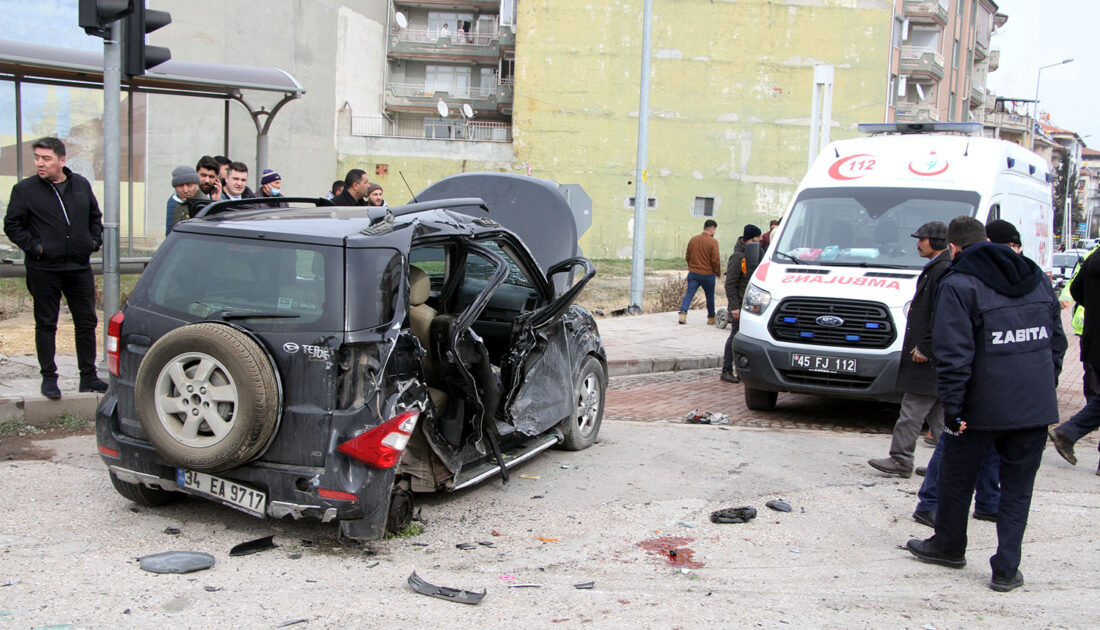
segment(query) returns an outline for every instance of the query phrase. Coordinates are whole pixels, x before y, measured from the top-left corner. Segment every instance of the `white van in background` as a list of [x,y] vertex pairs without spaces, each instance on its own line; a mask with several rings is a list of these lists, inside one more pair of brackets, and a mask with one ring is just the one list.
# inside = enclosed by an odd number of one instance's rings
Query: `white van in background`
[[895,380],[905,327],[905,316],[926,259],[919,257],[911,234],[929,220],[948,222],[960,215],[972,216],[985,223],[997,217],[1015,225],[1022,236],[1023,252],[1049,274],[1052,263],[1052,178],[1044,159],[1018,145],[1002,140],[935,132],[980,133],[982,126],[976,123],[887,124],[859,126],[861,131],[881,135],[831,142],[813,164],[800,185],[746,291],[734,347],[734,361],[750,410],[773,410],[779,391],[896,401]]

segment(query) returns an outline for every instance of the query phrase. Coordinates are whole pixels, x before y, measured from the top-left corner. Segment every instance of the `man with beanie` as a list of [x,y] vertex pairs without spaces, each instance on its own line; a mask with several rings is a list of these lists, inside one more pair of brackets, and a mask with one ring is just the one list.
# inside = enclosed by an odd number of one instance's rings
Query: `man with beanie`
[[997,524],[998,548],[990,560],[993,576],[988,586],[998,592],[1008,592],[1024,584],[1020,566],[1022,540],[1028,517],[1036,472],[1041,462],[1048,426],[1058,421],[1056,389],[1067,341],[1061,327],[1060,309],[1046,275],[1035,263],[1005,247],[985,241],[985,227],[973,217],[959,216],[948,225],[948,240],[952,258],[951,268],[941,277],[935,303],[932,341],[939,394],[944,410],[944,432],[941,440],[942,456],[935,535],[925,540],[910,539],[906,548],[920,560],[960,569],[966,564],[968,510],[978,474],[991,449],[1001,456],[1000,476],[1002,492]]
[[728,260],[724,287],[728,302],[730,333],[725,344],[720,380],[731,383],[740,383],[739,378],[733,373],[733,344],[734,338],[739,329],[740,310],[753,269],[748,268],[745,257],[746,245],[753,242],[761,243],[762,237],[761,230],[755,225],[747,224],[744,228],[742,237],[738,238],[734,251]]
[[1022,254],[1022,241],[1019,233],[1016,227],[1009,222],[1002,219],[995,219],[986,224],[986,234],[989,241],[993,243],[1006,245],[1018,254]]
[[48,399],[61,399],[55,355],[56,332],[61,298],[63,294],[73,318],[78,369],[80,374],[79,391],[103,393],[108,385],[98,378],[96,367],[96,330],[97,322],[94,278],[89,255],[101,248],[103,231],[101,211],[88,180],[66,167],[66,147],[58,138],[46,137],[33,142],[32,148],[37,175],[22,180],[13,187],[4,223],[4,232],[25,254],[27,288],[32,297],[35,322],[35,345],[42,378],[41,393]]
[[707,323],[711,325],[715,323],[714,291],[716,278],[721,274],[719,246],[714,236],[718,223],[712,219],[706,219],[702,233],[689,240],[685,257],[688,264],[687,288],[679,312],[679,324],[686,324],[687,312],[700,285],[704,291],[708,316]]
[[931,221],[920,226],[911,236],[917,239],[916,248],[919,255],[929,261],[920,274],[906,319],[906,326],[895,388],[903,393],[900,412],[893,431],[889,457],[867,460],[870,466],[882,472],[906,478],[910,477],[913,471],[915,445],[922,426],[926,421],[937,441],[943,426],[943,409],[936,390],[936,376],[932,361],[932,335],[933,301],[938,281],[950,265],[950,257],[947,251],[947,226],[941,221]]
[[266,169],[262,171],[260,191],[258,197],[269,200],[262,204],[268,207],[287,207],[288,203],[276,199],[282,195],[281,181],[281,177],[279,173],[272,169]]
[[175,191],[167,201],[166,214],[166,236],[171,232],[175,224],[192,217],[192,209],[189,202],[200,193],[200,179],[196,170],[186,166],[179,166],[172,170],[172,185]]

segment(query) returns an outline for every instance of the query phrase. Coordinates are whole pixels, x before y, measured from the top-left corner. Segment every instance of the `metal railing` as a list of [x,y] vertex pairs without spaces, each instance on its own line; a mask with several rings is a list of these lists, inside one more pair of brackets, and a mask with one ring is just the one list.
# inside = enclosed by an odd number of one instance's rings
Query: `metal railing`
[[396,97],[413,98],[419,97],[428,98],[434,97],[438,93],[446,93],[448,97],[464,99],[485,99],[496,93],[496,86],[450,86],[439,88],[422,83],[386,83],[385,88],[390,94]]
[[435,118],[415,119],[400,119],[394,120],[379,116],[351,116],[351,135],[359,136],[423,139],[443,139],[496,142],[511,142],[511,123],[501,122]]
[[466,33],[450,32],[445,33],[438,29],[425,28],[409,28],[391,31],[399,42],[418,43],[435,43],[444,38],[450,44],[465,46],[478,46],[483,47],[491,45],[492,41],[499,37],[496,32],[491,33],[475,32]]

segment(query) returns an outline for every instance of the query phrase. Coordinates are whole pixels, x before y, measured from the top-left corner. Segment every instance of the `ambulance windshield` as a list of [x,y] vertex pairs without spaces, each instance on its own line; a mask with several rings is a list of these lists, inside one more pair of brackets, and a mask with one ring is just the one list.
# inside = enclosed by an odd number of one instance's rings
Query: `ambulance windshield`
[[911,236],[920,226],[929,221],[941,221],[946,224],[959,215],[974,216],[980,198],[976,192],[938,189],[872,187],[859,188],[811,188],[802,192],[784,223],[781,237],[773,246],[782,259],[828,266],[857,266],[919,269],[928,261],[918,256],[915,239]]

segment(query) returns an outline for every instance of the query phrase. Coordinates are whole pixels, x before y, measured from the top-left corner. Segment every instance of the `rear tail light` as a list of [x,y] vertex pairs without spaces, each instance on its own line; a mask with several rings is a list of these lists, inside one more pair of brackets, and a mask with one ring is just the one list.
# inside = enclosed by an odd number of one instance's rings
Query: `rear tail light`
[[337,450],[353,458],[378,468],[390,468],[398,462],[417,422],[420,409],[411,409],[339,445]]
[[120,376],[120,364],[119,357],[121,328],[124,316],[121,311],[114,314],[109,320],[107,341],[106,342],[108,367],[110,373],[115,376]]

